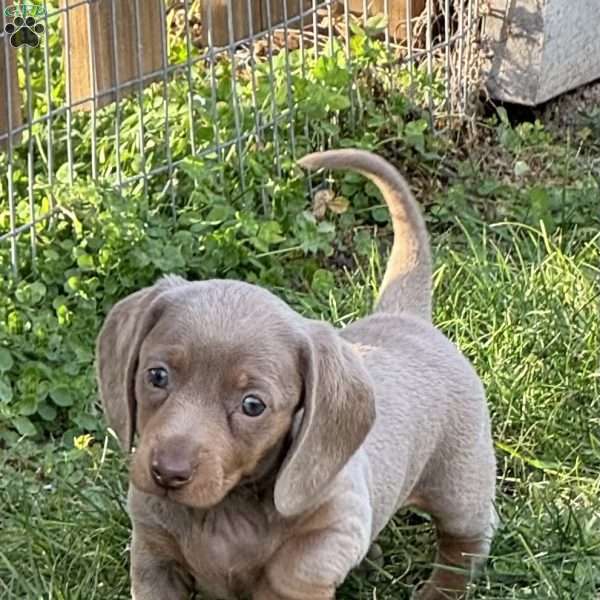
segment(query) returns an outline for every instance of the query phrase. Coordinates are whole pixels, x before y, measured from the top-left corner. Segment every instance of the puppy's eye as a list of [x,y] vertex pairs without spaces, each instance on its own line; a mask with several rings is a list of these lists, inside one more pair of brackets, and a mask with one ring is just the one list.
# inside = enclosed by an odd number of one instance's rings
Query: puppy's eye
[[162,389],[166,388],[169,382],[169,376],[167,370],[161,367],[157,368],[152,368],[147,371],[147,378],[149,383],[154,387]]
[[248,395],[243,399],[242,404],[242,409],[245,415],[252,417],[256,417],[261,415],[264,411],[266,407],[264,403],[258,398],[256,396]]

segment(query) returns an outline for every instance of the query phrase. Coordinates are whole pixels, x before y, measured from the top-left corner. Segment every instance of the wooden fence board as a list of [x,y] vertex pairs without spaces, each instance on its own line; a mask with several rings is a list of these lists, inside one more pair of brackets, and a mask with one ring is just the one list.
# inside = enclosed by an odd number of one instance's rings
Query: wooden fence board
[[[250,24],[247,0],[205,0],[202,4],[202,31],[203,45],[224,46],[230,44],[229,21],[229,6],[231,4],[233,29],[233,42],[246,38],[250,35]],[[257,33],[263,29],[261,2],[257,0],[251,0],[252,30]],[[210,37],[209,34],[209,23],[210,25]]]
[[[252,32],[250,28],[250,21],[248,17],[248,0],[206,0],[202,5],[203,43],[207,47],[210,42],[214,46],[224,46],[247,38],[251,33],[260,33],[267,30],[269,26],[269,11],[271,27],[276,28],[284,23],[286,12],[288,21],[312,7],[312,0],[251,0],[252,22]],[[229,5],[232,9],[233,39],[230,41],[229,28]],[[299,27],[300,20],[296,20],[291,26],[295,28]],[[209,22],[212,26],[209,37]]]
[[96,109],[106,105],[138,88],[138,79],[163,68],[163,40],[166,36],[166,26],[161,16],[160,0],[145,0],[140,2],[139,25],[136,25],[135,2],[119,0],[96,0],[88,4],[79,4],[81,0],[61,0],[62,5],[68,7],[63,19],[63,32],[65,36],[65,52],[69,55],[67,74],[67,92],[69,104],[76,104],[75,110],[91,110],[95,101],[89,98],[96,97]]
[[[266,29],[268,25],[267,21],[266,4],[269,3],[271,15],[271,21],[273,26],[277,26],[283,23],[286,15],[284,12],[284,1],[288,21],[293,17],[298,15],[312,7],[312,0],[265,0],[263,6],[263,29]],[[299,20],[291,26],[298,27]]]
[[[19,89],[17,71],[17,49],[10,44],[8,34],[4,33],[5,18],[4,16],[5,0],[0,0],[0,50],[0,149],[5,149],[8,145],[8,133],[23,124],[21,108],[21,94]],[[20,136],[12,135],[12,140],[16,145]],[[10,120],[9,117],[9,103],[10,105]]]
[[[392,37],[396,42],[406,40],[407,0],[388,0],[389,16],[389,30]],[[385,10],[385,0],[368,0],[367,4],[369,12],[369,15],[384,14]],[[410,0],[411,18],[417,17],[424,11],[426,4],[426,0]],[[364,4],[363,0],[349,0],[349,9],[353,12],[361,14],[364,10]]]

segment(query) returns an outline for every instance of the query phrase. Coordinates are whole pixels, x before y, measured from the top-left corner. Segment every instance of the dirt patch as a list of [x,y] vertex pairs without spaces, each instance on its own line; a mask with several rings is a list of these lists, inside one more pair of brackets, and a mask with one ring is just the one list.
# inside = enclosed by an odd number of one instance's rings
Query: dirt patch
[[539,117],[549,130],[563,135],[566,131],[580,129],[587,127],[591,128],[593,134],[600,135],[600,80],[593,82],[566,93],[548,102],[539,109]]

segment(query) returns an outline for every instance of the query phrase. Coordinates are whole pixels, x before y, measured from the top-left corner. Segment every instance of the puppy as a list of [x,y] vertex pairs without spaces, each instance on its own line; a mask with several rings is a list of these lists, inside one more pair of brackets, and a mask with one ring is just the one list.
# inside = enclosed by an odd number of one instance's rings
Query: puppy
[[131,450],[137,433],[137,447],[131,457],[128,505],[133,527],[131,554],[132,595],[135,600],[181,600],[197,589],[216,599],[289,600],[330,600],[351,569],[359,564],[382,529],[399,508],[412,505],[431,514],[437,526],[437,555],[434,573],[414,595],[421,600],[460,598],[475,566],[485,560],[494,528],[495,461],[484,391],[470,363],[431,322],[431,259],[425,223],[403,177],[382,158],[361,150],[336,150],[306,156],[299,162],[304,168],[352,169],[371,179],[380,189],[393,218],[394,241],[375,312],[341,331],[324,322],[306,319],[265,289],[237,281],[219,280],[192,282],[171,275],[115,304],[107,318],[97,344],[98,381],[106,418],[123,448]]

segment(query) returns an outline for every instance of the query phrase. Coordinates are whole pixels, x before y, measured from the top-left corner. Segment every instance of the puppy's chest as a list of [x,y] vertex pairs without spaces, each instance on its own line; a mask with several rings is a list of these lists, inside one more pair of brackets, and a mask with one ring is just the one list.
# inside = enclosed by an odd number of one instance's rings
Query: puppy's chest
[[188,534],[179,538],[181,552],[196,582],[199,589],[220,598],[246,598],[262,574],[264,566],[283,540],[283,529],[269,513],[259,508],[250,508],[246,506],[241,510],[225,508],[210,512],[191,524]]

